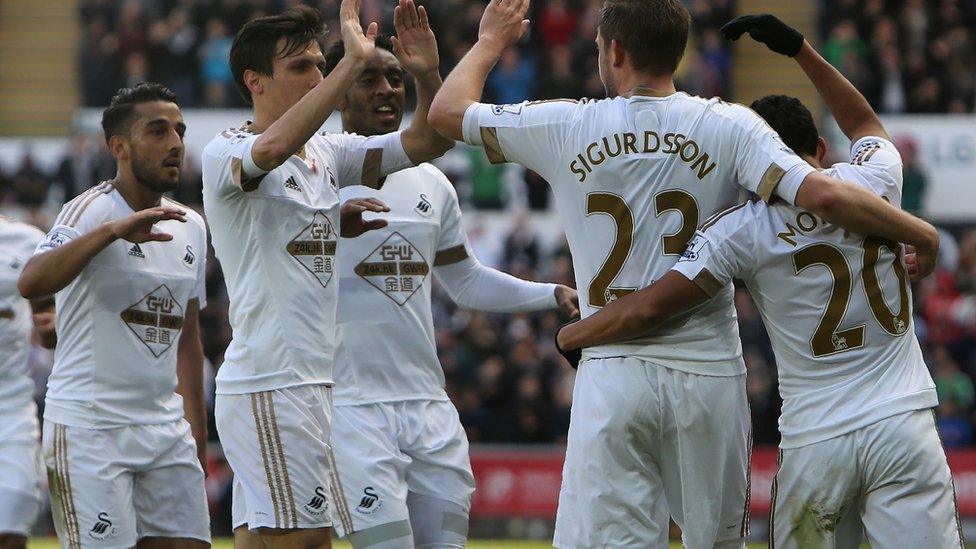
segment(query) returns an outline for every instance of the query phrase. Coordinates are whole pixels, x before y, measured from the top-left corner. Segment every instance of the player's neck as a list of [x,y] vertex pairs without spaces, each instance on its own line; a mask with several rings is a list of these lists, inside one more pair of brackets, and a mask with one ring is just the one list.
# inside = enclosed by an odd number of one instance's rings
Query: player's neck
[[823,170],[824,168],[820,162],[818,161],[816,157],[808,155],[801,155],[801,158],[813,167],[818,170]]
[[148,208],[158,206],[161,201],[162,194],[154,191],[139,182],[131,171],[120,169],[112,183],[133,211],[138,211]]
[[667,75],[657,76],[645,73],[634,71],[626,71],[618,74],[617,83],[617,89],[619,94],[624,97],[628,97],[632,95],[646,95],[664,97],[676,93],[676,89],[674,84],[673,75]]

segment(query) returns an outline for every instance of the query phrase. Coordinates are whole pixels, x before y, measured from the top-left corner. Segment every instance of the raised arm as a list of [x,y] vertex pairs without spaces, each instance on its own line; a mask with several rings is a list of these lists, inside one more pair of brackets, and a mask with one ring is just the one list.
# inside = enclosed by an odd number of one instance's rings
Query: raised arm
[[878,117],[866,99],[847,78],[829,63],[796,31],[771,14],[739,16],[721,28],[727,39],[736,40],[744,33],[748,32],[752,38],[767,45],[772,51],[793,57],[814,85],[843,132],[853,143],[864,136],[876,136],[888,139],[888,135]]
[[430,107],[428,121],[441,135],[456,140],[462,140],[462,124],[465,111],[474,103],[480,101],[488,74],[497,62],[505,48],[516,43],[528,28],[529,21],[525,17],[530,0],[490,0],[481,19],[478,40],[449,75],[437,93]]
[[59,234],[56,227],[44,245],[49,249],[33,256],[25,266],[18,281],[18,289],[25,298],[32,300],[52,295],[66,286],[79,275],[91,259],[116,240],[123,239],[136,243],[151,241],[167,241],[172,239],[172,235],[152,231],[153,225],[158,221],[173,219],[185,222],[185,211],[167,206],[160,206],[139,211],[120,219],[103,223],[87,233],[71,238],[66,234]]
[[431,102],[443,83],[439,71],[439,57],[435,35],[431,29],[425,8],[416,6],[413,0],[400,0],[400,4],[394,10],[394,20],[397,36],[391,38],[394,48],[394,52],[404,68],[414,76],[417,94],[417,106],[410,126],[401,133],[401,137],[404,150],[412,162],[419,164],[442,155],[454,145],[454,141],[442,136],[429,125],[427,118]]
[[177,352],[177,385],[176,392],[182,395],[185,418],[190,425],[192,435],[196,443],[198,456],[202,469],[206,472],[207,419],[203,386],[203,367],[204,357],[199,332],[199,299],[191,299],[188,304]]
[[258,169],[269,171],[275,169],[293,155],[320,129],[364,68],[366,59],[373,54],[378,26],[374,21],[364,33],[359,20],[360,0],[343,0],[340,7],[340,30],[346,53],[330,74],[276,120],[263,130],[251,149],[251,158]]

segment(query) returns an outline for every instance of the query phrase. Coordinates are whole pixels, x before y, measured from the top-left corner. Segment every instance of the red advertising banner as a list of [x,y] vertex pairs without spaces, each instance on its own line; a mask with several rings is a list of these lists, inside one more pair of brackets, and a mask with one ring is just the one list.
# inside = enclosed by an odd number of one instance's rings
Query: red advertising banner
[[[510,448],[498,449],[476,447],[471,450],[471,462],[477,485],[471,513],[472,517],[516,517],[555,518],[564,454],[562,449],[531,450]],[[976,518],[976,450],[949,450],[948,459],[952,471],[960,515]],[[763,447],[753,449],[751,477],[751,509],[754,516],[767,516],[769,512],[772,480],[776,472],[776,447]]]

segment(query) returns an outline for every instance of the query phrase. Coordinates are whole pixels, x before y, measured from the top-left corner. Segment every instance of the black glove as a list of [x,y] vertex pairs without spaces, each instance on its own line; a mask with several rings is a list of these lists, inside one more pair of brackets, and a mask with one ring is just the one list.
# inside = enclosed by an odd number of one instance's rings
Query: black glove
[[774,52],[791,57],[797,55],[802,48],[804,41],[803,35],[793,28],[784,23],[772,14],[761,14],[757,15],[748,15],[737,17],[723,26],[721,31],[727,40],[736,41],[743,33],[748,32],[753,39],[766,45]]
[[556,348],[575,370],[576,368],[577,370],[582,357],[582,349],[577,349],[569,351],[566,351],[561,348],[558,343],[558,334],[562,329],[571,324],[578,321],[578,318],[561,326],[557,331],[554,337],[554,340]]

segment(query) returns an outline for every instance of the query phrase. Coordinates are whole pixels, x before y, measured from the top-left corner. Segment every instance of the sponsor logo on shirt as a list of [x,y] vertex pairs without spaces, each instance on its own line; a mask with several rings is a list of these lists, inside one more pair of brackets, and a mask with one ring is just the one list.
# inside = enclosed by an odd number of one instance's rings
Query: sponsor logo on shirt
[[357,512],[364,515],[368,515],[373,513],[380,509],[383,503],[379,496],[376,492],[373,487],[369,486],[363,490],[363,496],[359,504],[356,508]]
[[429,264],[418,249],[399,232],[394,232],[355,267],[354,272],[402,307],[422,285],[430,271]]
[[314,491],[314,494],[311,498],[305,505],[305,509],[310,513],[317,516],[322,514],[328,510],[328,499],[323,487],[317,486]]
[[284,188],[300,192],[301,190],[300,186],[297,183],[294,176],[289,176],[284,183]]
[[336,249],[336,235],[332,223],[324,211],[320,210],[313,215],[311,223],[307,226],[287,244],[286,250],[293,257],[318,280],[322,286],[326,287],[333,277],[334,267],[334,257]]
[[157,358],[167,351],[177,339],[184,321],[184,310],[164,283],[158,287],[121,313],[121,319],[135,335],[150,351]]
[[108,513],[104,512],[100,512],[97,516],[97,519],[88,532],[88,536],[99,541],[111,538],[117,535],[117,529],[113,524]]
[[146,257],[139,244],[137,243],[132,246],[128,252],[128,255],[131,256],[143,259],[147,258]]
[[429,218],[433,213],[433,207],[431,203],[425,194],[420,194],[420,200],[416,207],[415,206],[415,211],[421,215]]

